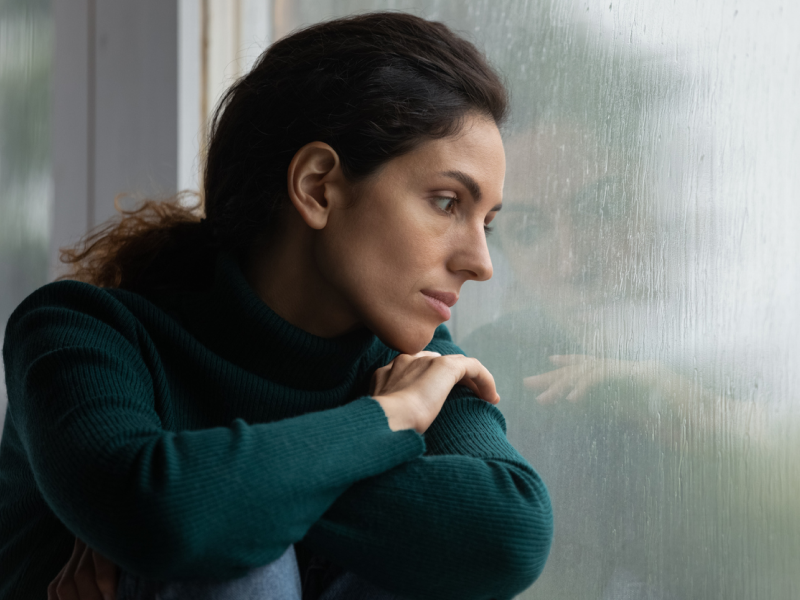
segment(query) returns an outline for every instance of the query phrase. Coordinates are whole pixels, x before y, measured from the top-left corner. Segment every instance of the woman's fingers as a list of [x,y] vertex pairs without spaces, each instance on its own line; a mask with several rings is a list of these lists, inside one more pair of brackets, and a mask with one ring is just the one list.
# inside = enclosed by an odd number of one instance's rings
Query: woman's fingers
[[97,586],[102,596],[103,600],[115,600],[118,581],[118,566],[96,551],[92,552],[94,563],[95,575]]
[[104,600],[96,582],[95,570],[94,566],[93,551],[86,545],[74,574],[74,580],[80,600]]
[[470,379],[465,378],[458,383],[466,386],[477,395],[479,396],[480,392],[478,386]]
[[47,600],[58,600],[57,587],[66,571],[69,563],[67,563],[62,568],[53,580],[49,584],[47,590]]
[[72,555],[65,566],[48,586],[48,600],[114,600],[118,576],[118,570],[116,566],[100,554],[95,552],[82,541],[76,537]]
[[399,354],[390,364],[375,371],[372,381],[373,396],[380,403],[388,418],[390,427],[394,430],[412,428],[421,433],[425,432],[438,415],[454,386],[460,383],[469,387],[479,397],[495,405],[500,400],[492,375],[478,360],[460,355],[443,356],[433,352],[422,352],[415,355]]
[[54,591],[55,593],[54,598],[58,600],[80,600],[77,587],[75,586],[74,576],[86,546],[82,541],[76,538],[72,555],[65,566],[60,573],[60,576],[49,585],[55,584]]
[[383,389],[395,364],[404,364],[409,363],[416,359],[423,357],[441,357],[440,353],[429,351],[421,351],[413,355],[401,354],[389,363],[375,371],[371,379],[369,393],[374,396],[377,390]]
[[389,372],[391,369],[391,362],[389,365],[379,368],[373,373],[370,384],[369,394],[372,396],[376,395],[376,390],[383,388]]
[[497,404],[500,400],[493,377],[486,367],[476,359],[457,355],[450,355],[444,358],[451,360],[450,364],[455,364],[461,375],[458,379],[458,383],[468,381],[475,385],[471,387],[479,397],[493,404]]
[[[422,351],[414,355],[400,354],[384,369],[390,369],[396,366],[400,369],[409,368],[414,361],[422,360],[423,369],[434,369],[431,373],[436,372],[447,371],[454,376],[453,385],[459,384],[466,385],[479,397],[493,404],[497,404],[501,398],[497,393],[494,379],[490,372],[476,359],[460,355],[449,355],[443,356],[438,352]],[[389,376],[390,371],[387,370],[384,374],[378,374],[379,369],[376,373],[378,381],[385,381]],[[380,384],[376,388],[381,389]]]

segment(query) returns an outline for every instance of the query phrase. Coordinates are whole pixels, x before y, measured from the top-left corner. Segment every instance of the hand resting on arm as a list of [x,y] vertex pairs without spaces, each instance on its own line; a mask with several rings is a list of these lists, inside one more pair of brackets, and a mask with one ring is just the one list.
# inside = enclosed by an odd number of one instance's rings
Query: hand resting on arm
[[[464,384],[489,403],[497,404],[500,399],[496,392],[493,377],[478,360],[459,355],[442,356],[436,352],[423,351],[414,355],[399,355],[387,365],[376,370],[371,380],[371,394],[384,410],[392,430],[413,429],[422,435],[436,419],[453,385]],[[91,549],[77,537],[72,556],[48,587],[48,600],[114,600],[119,568],[98,552]]]

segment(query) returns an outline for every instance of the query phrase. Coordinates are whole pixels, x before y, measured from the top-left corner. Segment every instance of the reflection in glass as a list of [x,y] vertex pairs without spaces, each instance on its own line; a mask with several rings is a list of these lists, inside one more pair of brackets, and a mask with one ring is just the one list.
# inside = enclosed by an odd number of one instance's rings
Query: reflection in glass
[[800,10],[778,2],[744,5],[728,0],[597,4],[571,0],[490,0],[411,2],[313,0],[274,3],[277,37],[302,24],[363,10],[395,8],[442,20],[469,36],[507,77],[515,110],[504,135],[508,166],[503,208],[490,239],[496,277],[488,284],[466,284],[450,325],[458,343],[485,363],[497,378],[510,439],[542,474],[553,495],[556,524],[554,547],[544,574],[522,597],[580,599],[794,598],[800,596],[800,473],[794,465],[799,444],[797,355],[800,325],[797,315],[800,191],[796,161],[800,153],[800,49],[795,32],[800,25]]
[[[458,343],[488,366],[497,379],[510,440],[541,473],[553,496],[557,533],[545,573],[522,598],[571,599],[792,599],[800,597],[800,452],[799,368],[800,214],[800,41],[800,7],[772,0],[744,5],[733,0],[592,3],[579,0],[272,0],[270,19],[276,38],[303,24],[364,10],[393,8],[444,21],[473,40],[508,78],[514,113],[504,133],[508,165],[503,208],[490,239],[496,275],[490,284],[466,285],[450,325]],[[45,283],[50,193],[48,115],[52,28],[48,1],[3,0],[0,11],[0,323],[33,288]]]

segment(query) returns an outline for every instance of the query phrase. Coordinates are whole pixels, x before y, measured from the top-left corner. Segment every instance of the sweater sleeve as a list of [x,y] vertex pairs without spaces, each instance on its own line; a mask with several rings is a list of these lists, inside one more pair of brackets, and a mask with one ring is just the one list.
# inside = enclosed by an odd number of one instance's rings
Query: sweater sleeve
[[125,569],[151,579],[211,578],[226,579],[241,576],[250,568],[272,562],[305,533],[352,483],[388,470],[425,452],[424,438],[414,431],[393,432],[379,403],[367,397],[338,408],[274,422],[249,425],[239,419],[229,426],[175,433],[164,430],[154,403],[153,381],[140,349],[142,327],[115,298],[99,289],[72,281],[47,285],[25,300],[10,318],[3,349],[10,410],[37,485],[49,508],[72,533]]
[[[438,417],[425,434],[427,453],[387,472],[356,483],[341,496],[309,532],[305,541],[312,549],[387,590],[420,599],[488,600],[512,598],[532,584],[542,571],[549,552],[554,529],[549,494],[539,475],[506,439],[504,418],[496,407],[474,396],[467,387],[455,386]],[[444,354],[461,353],[445,333],[439,332],[429,348]]]

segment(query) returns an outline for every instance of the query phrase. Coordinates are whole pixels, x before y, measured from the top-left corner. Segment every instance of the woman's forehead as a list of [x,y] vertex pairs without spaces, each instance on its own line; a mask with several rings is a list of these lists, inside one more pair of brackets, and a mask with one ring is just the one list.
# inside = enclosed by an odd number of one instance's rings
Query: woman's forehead
[[[498,186],[501,192],[505,173],[505,154],[501,137],[496,125],[492,122],[482,119],[471,126],[467,126],[456,135],[438,139],[427,140],[410,152],[392,161],[394,169],[404,171],[411,177],[446,177],[454,173],[465,174],[470,180],[477,181],[482,191],[490,190],[496,194]],[[464,177],[454,177],[455,180],[465,181]]]

